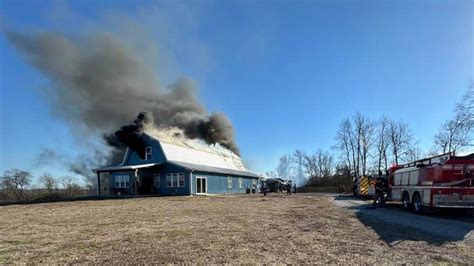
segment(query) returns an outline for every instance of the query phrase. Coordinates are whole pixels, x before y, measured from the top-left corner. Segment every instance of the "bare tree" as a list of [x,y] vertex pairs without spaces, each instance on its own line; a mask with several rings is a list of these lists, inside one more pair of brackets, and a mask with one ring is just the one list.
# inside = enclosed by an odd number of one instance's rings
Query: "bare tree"
[[414,161],[419,160],[422,156],[422,152],[420,148],[415,146],[413,146],[409,148],[407,158],[408,161]]
[[2,186],[7,192],[7,194],[11,194],[18,200],[23,200],[25,197],[24,193],[31,181],[31,174],[26,171],[18,169],[10,169],[12,170],[5,171],[2,177]]
[[291,156],[287,155],[285,155],[281,157],[280,156],[279,163],[276,170],[280,178],[289,179],[291,172],[293,166]]
[[345,163],[353,174],[357,176],[358,172],[356,161],[356,151],[355,140],[353,136],[353,131],[351,122],[348,118],[340,124],[337,134],[337,143],[336,147],[342,152]]
[[47,173],[45,173],[40,177],[40,181],[43,185],[48,191],[49,193],[53,192],[53,191],[56,187],[57,181],[53,176]]
[[357,113],[354,119],[357,134],[358,144],[358,152],[359,156],[358,157],[360,161],[358,164],[360,165],[360,172],[363,176],[367,174],[368,164],[368,158],[370,154],[370,151],[373,145],[374,141],[374,123],[370,121],[367,117],[359,113]]
[[455,117],[452,119],[445,122],[441,127],[439,131],[434,138],[435,145],[444,153],[451,152],[474,146],[474,95],[474,85],[471,83],[470,87],[462,99],[457,105],[455,109]]
[[305,163],[306,171],[310,178],[317,178],[328,177],[332,175],[334,171],[334,157],[330,153],[319,150],[313,154],[305,156]]
[[353,118],[354,126],[354,131],[352,135],[353,136],[353,140],[355,143],[356,160],[355,161],[356,172],[356,176],[359,176],[361,171],[361,137],[363,129],[364,119],[365,119],[362,114],[358,112]]
[[440,149],[442,153],[452,152],[466,147],[471,145],[472,138],[471,133],[469,127],[465,126],[468,124],[462,124],[455,120],[451,120],[445,122],[442,126],[439,132],[435,135],[434,140],[436,146]]
[[390,142],[389,129],[390,120],[384,116],[377,121],[376,129],[377,163],[377,169],[378,173],[380,173],[388,168],[388,156],[387,152],[389,147]]
[[389,125],[389,136],[392,153],[395,164],[398,164],[405,159],[402,159],[409,154],[409,150],[413,143],[413,135],[407,124],[403,122],[399,122],[391,121]]
[[471,131],[474,127],[474,82],[471,81],[470,85],[467,90],[462,99],[457,105],[455,110],[456,114],[456,120],[464,126],[470,128]]
[[351,119],[344,120],[340,125],[337,134],[337,143],[336,147],[342,152],[346,164],[354,175],[355,176],[363,175],[367,174],[369,160],[375,139],[374,133],[375,127],[373,122],[359,112]]
[[304,158],[305,170],[309,178],[310,179],[318,176],[318,162],[316,154],[311,154],[313,155],[306,155]]
[[67,197],[72,196],[72,191],[76,184],[74,182],[74,178],[70,176],[62,176],[59,181],[66,194]]
[[297,175],[295,182],[299,184],[299,185],[303,184],[306,180],[304,179],[306,179],[304,175],[305,160],[306,154],[302,151],[297,149],[297,150],[294,151],[292,155],[294,164],[296,165]]
[[328,177],[332,175],[333,174],[334,162],[333,156],[327,152],[323,152],[319,150],[316,154],[318,167],[319,177]]
[[351,120],[347,119],[340,124],[337,134],[337,144],[336,146],[342,153],[347,165],[352,171],[355,176],[363,175],[367,174],[369,157],[370,157],[375,138],[374,135],[374,123],[362,114],[358,112]]

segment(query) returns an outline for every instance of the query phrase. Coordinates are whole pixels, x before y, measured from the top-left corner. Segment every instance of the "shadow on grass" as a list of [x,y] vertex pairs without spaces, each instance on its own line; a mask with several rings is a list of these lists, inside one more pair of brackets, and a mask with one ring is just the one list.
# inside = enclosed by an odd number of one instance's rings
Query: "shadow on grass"
[[[351,206],[346,207],[354,211],[357,217],[360,222],[374,231],[387,245],[392,246],[396,245],[405,241],[420,241],[425,242],[431,245],[442,245],[446,243],[460,241],[464,239],[474,229],[474,225],[451,220],[441,219],[434,212],[427,215],[417,215],[401,210],[398,205],[390,205],[386,208],[374,208],[369,200],[366,204]],[[334,200],[342,201],[359,200],[358,198],[347,196],[336,196]],[[454,212],[457,216],[465,212]]]

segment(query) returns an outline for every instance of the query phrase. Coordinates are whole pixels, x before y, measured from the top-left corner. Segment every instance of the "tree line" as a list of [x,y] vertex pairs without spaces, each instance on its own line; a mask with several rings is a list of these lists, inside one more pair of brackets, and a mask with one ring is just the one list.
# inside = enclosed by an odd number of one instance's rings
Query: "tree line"
[[69,176],[64,176],[57,178],[47,173],[44,174],[39,177],[39,186],[33,185],[32,182],[33,177],[30,172],[19,169],[12,169],[4,172],[0,179],[0,202],[17,202],[51,200],[70,197],[83,196],[90,194],[91,186],[83,186],[76,182],[76,178]]
[[454,109],[454,117],[444,122],[433,138],[433,147],[425,153],[419,148],[413,132],[407,123],[384,116],[373,119],[359,112],[349,118],[343,120],[339,125],[335,138],[336,143],[333,147],[334,152],[318,150],[312,154],[296,149],[293,153],[282,156],[275,170],[264,174],[269,177],[277,177],[285,179],[291,179],[297,182],[299,186],[304,184],[311,185],[337,185],[336,179],[345,184],[355,176],[383,174],[392,163],[399,164],[419,159],[423,157],[463,150],[474,146],[474,86],[472,82]]

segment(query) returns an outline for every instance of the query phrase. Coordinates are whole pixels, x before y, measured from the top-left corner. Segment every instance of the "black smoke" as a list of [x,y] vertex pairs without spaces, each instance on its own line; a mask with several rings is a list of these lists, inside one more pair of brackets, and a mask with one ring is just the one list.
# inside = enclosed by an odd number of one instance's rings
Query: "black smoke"
[[145,140],[143,136],[145,126],[153,126],[153,118],[151,114],[146,112],[142,112],[138,114],[138,115],[133,124],[123,126],[117,131],[112,135],[105,136],[108,142],[114,139],[116,143],[121,143],[128,147],[135,152],[140,156],[143,160],[145,156],[145,148],[146,144]]
[[[169,86],[161,86],[155,70],[157,68],[154,55],[135,47],[149,47],[154,42],[143,40],[133,40],[141,45],[130,45],[130,40],[124,41],[124,37],[108,33],[93,33],[73,36],[54,32],[25,32],[5,31],[6,37],[22,54],[27,61],[47,77],[51,83],[44,91],[51,105],[54,114],[66,121],[75,131],[79,126],[90,132],[102,134],[105,143],[113,148],[109,160],[119,160],[126,145],[142,154],[143,144],[139,135],[143,133],[143,123],[151,123],[158,127],[180,127],[187,137],[203,139],[209,144],[220,144],[239,155],[239,151],[235,142],[233,125],[224,114],[209,114],[196,97],[196,88],[194,82],[187,78],[181,78]],[[142,115],[133,124],[125,125],[138,114]]]

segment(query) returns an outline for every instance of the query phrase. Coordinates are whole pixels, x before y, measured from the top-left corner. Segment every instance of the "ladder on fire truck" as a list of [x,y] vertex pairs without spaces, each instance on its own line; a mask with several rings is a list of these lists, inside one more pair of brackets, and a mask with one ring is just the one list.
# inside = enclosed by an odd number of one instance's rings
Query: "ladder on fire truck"
[[437,163],[441,163],[446,161],[453,157],[455,153],[453,152],[450,152],[442,154],[417,160],[407,163],[398,166],[401,168],[414,167],[415,167],[423,165],[429,165]]

